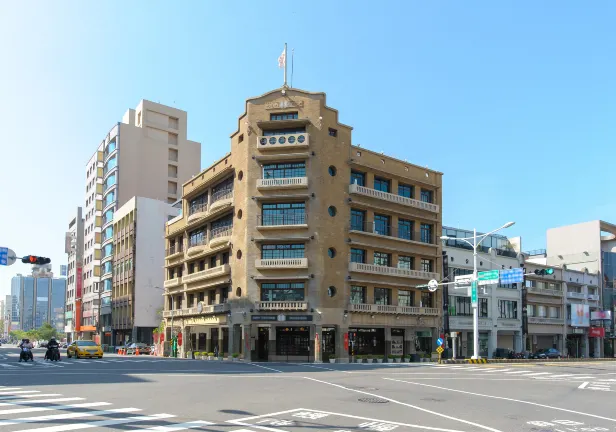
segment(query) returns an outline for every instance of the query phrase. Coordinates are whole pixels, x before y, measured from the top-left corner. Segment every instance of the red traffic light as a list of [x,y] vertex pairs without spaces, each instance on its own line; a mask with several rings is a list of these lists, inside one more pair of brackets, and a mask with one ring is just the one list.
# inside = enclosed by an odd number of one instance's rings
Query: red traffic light
[[52,261],[49,258],[30,255],[22,258],[22,263],[30,264],[34,264],[41,265],[48,264]]

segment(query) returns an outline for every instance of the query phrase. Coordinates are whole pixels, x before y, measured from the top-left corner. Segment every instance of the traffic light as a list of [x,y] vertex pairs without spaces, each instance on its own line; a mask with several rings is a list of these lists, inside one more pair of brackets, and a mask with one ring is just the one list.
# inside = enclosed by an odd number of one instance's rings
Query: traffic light
[[32,264],[41,265],[48,264],[51,262],[50,258],[49,258],[30,255],[22,258],[22,263],[28,264]]
[[538,269],[534,270],[534,274],[539,275],[545,276],[546,275],[553,275],[554,273],[554,269],[550,268],[546,268],[548,269]]

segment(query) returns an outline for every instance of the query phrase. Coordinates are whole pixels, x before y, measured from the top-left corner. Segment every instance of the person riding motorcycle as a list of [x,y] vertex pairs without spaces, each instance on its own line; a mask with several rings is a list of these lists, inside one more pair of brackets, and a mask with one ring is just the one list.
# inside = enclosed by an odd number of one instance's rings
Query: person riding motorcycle
[[45,359],[51,359],[52,354],[54,348],[59,348],[59,343],[57,342],[55,337],[52,337],[49,341],[47,346],[47,350],[45,355]]
[[[28,353],[26,359],[27,362],[28,356],[32,361],[33,359],[33,353],[32,355],[33,344],[28,340],[30,339],[24,338],[26,339],[22,339],[22,340],[18,346],[22,351],[26,348],[27,348],[29,352]],[[19,361],[21,362],[23,353],[22,354],[21,352]]]

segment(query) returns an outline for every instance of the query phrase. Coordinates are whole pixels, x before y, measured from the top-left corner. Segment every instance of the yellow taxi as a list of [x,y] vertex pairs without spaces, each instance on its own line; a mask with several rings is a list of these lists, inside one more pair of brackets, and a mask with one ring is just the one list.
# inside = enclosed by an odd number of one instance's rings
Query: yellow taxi
[[101,346],[92,341],[88,340],[78,340],[80,341],[75,341],[70,344],[67,349],[67,357],[70,358],[75,357],[78,359],[87,357],[91,358],[95,357],[99,359],[103,357],[103,352]]

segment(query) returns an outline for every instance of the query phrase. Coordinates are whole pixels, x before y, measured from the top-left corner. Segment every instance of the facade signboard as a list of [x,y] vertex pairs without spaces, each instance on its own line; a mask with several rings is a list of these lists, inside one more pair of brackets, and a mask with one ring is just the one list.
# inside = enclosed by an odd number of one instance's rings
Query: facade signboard
[[571,327],[589,327],[590,323],[590,314],[589,305],[581,304],[571,304]]
[[600,311],[592,311],[590,314],[590,319],[593,320],[611,320],[611,311],[609,310],[604,311],[598,310]]
[[600,327],[590,327],[589,332],[589,337],[601,338],[605,337],[605,329]]
[[281,314],[279,315],[252,315],[252,321],[310,321],[314,320],[312,315],[287,315]]

